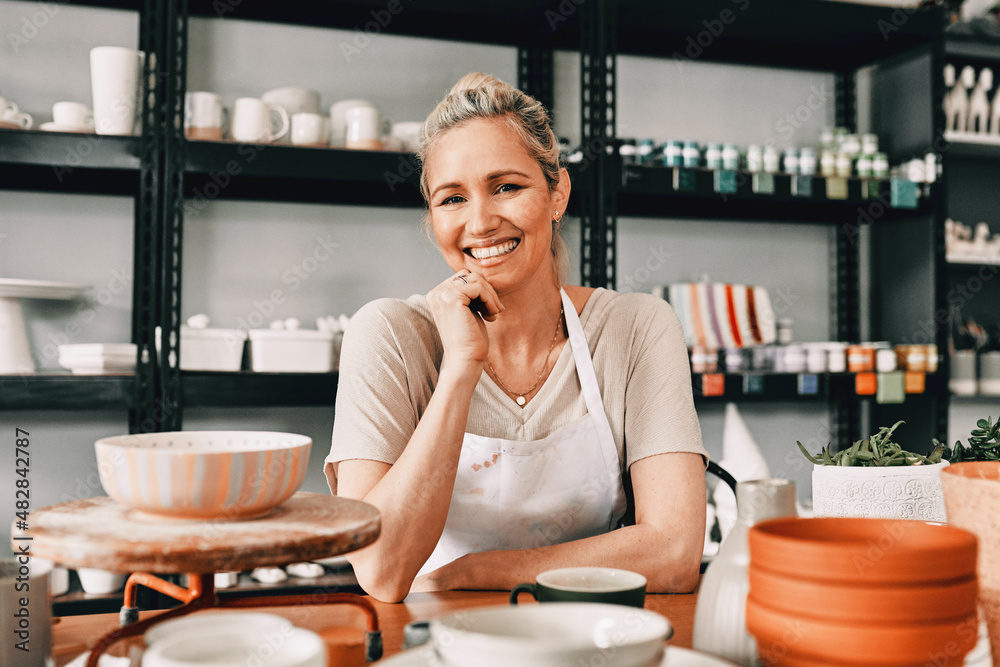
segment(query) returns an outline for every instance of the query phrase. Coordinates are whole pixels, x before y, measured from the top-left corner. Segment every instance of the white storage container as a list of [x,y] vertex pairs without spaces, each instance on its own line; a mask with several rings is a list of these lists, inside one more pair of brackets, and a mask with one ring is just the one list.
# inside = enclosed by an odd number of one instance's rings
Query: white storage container
[[336,370],[335,333],[313,330],[254,329],[249,332],[251,367],[254,372],[329,372]]
[[193,328],[181,325],[180,367],[184,370],[223,371],[240,371],[244,346],[247,336],[245,331],[234,329],[210,328]]

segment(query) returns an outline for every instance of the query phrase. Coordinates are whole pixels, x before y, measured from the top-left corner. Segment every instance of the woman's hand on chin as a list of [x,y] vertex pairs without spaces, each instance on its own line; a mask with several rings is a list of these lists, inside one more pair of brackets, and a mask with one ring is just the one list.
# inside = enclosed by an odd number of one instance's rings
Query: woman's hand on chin
[[494,289],[482,276],[463,270],[444,281],[429,292],[426,298],[444,347],[444,363],[449,366],[453,364],[470,368],[478,375],[487,359],[489,343],[484,320],[493,322],[504,309]]

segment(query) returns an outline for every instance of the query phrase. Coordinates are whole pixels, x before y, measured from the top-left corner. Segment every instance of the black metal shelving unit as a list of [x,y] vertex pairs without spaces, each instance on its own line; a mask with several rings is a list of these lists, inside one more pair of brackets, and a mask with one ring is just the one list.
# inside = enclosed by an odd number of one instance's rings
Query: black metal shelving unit
[[[986,221],[994,232],[1000,231],[1000,221],[995,204],[996,183],[1000,176],[1000,136],[956,136],[949,132],[944,137],[949,140],[943,153],[945,176],[945,216],[975,228],[977,222]],[[956,306],[962,317],[974,319],[994,334],[1000,327],[1000,266],[993,262],[965,263],[948,261],[947,255],[939,268],[938,283],[945,292],[947,306]],[[988,67],[1000,74],[1000,41],[992,41],[983,36],[949,29],[943,43],[943,62],[954,65],[958,76],[965,66],[973,66],[978,74],[981,68]],[[969,405],[993,403],[993,407],[1000,403],[1000,398],[984,396],[967,397],[953,396],[950,401],[957,404]],[[937,101],[943,100],[945,92],[943,81]],[[938,69],[938,78],[943,79]]]
[[[823,178],[811,178],[808,187],[778,174],[774,196],[754,195],[747,178],[739,179],[738,191],[722,196],[714,189],[712,172],[697,169],[684,189],[676,187],[674,170],[620,164],[613,150],[616,134],[616,61],[619,54],[828,71],[837,75],[837,124],[856,126],[855,71],[871,63],[906,62],[916,53],[940,53],[941,13],[809,0],[710,0],[700,3],[645,0],[595,0],[581,4],[539,0],[490,0],[480,3],[434,0],[404,6],[370,0],[344,0],[332,3],[315,0],[85,0],[81,4],[140,12],[140,46],[148,53],[143,136],[126,138],[0,131],[0,175],[10,188],[128,194],[136,197],[136,279],[133,339],[147,352],[133,380],[66,379],[64,396],[104,382],[119,388],[129,381],[126,404],[134,411],[131,430],[180,429],[185,405],[325,405],[336,388],[336,375],[182,373],[177,366],[180,322],[181,249],[184,209],[199,197],[420,207],[417,167],[409,154],[185,141],[181,121],[187,64],[187,24],[190,16],[354,29],[375,20],[380,32],[517,47],[519,85],[547,102],[553,99],[553,50],[568,49],[579,52],[581,67],[581,131],[588,158],[574,169],[574,211],[581,219],[581,278],[584,285],[615,286],[618,215],[764,221],[809,221],[843,226],[845,234],[838,234],[830,335],[846,342],[859,339],[858,248],[846,231],[857,224],[857,210],[888,187],[883,181],[873,191],[859,179],[849,179],[847,199],[827,200]],[[916,211],[888,211],[878,224],[906,230],[913,217],[934,218],[939,215],[940,197],[933,197]],[[833,391],[843,443],[860,429],[854,410]],[[90,140],[94,145],[77,165],[66,164],[73,147]],[[923,147],[931,143],[939,118],[919,122]],[[47,401],[50,407],[86,404],[87,396]],[[93,391],[93,405],[109,405],[112,390]],[[153,350],[154,327],[164,328],[160,353]],[[918,89],[926,105],[933,87],[929,81]],[[932,305],[941,304],[945,291],[937,289]],[[775,389],[775,400],[788,398],[788,393]],[[150,423],[149,417],[158,406],[160,419]],[[60,181],[58,168],[72,166]]]

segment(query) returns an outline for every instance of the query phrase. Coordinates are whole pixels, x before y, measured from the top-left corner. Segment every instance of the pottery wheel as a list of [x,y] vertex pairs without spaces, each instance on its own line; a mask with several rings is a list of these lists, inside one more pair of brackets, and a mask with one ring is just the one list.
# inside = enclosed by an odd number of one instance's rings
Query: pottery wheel
[[364,502],[316,493],[299,492],[265,516],[251,520],[177,520],[158,517],[128,508],[108,497],[90,498],[31,511],[28,533],[12,529],[12,541],[15,551],[26,542],[16,539],[26,534],[31,537],[31,554],[70,567],[92,567],[124,573],[139,571],[168,574],[177,573],[205,573],[248,570],[260,566],[280,565],[329,557],[353,551],[372,543],[380,533],[380,516],[377,509]]

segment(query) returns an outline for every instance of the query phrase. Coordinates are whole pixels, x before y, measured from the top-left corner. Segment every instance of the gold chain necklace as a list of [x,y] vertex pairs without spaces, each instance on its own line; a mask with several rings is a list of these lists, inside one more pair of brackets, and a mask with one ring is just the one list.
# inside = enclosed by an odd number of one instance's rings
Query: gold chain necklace
[[518,405],[523,407],[526,402],[525,395],[530,393],[536,389],[542,380],[548,365],[548,361],[555,344],[564,313],[562,306],[559,314],[550,347],[544,360],[542,369],[536,381],[532,387],[526,391],[522,392],[516,392],[509,389],[502,381],[489,360],[487,359],[488,366],[493,376],[502,389],[509,394],[516,397],[515,401]]

